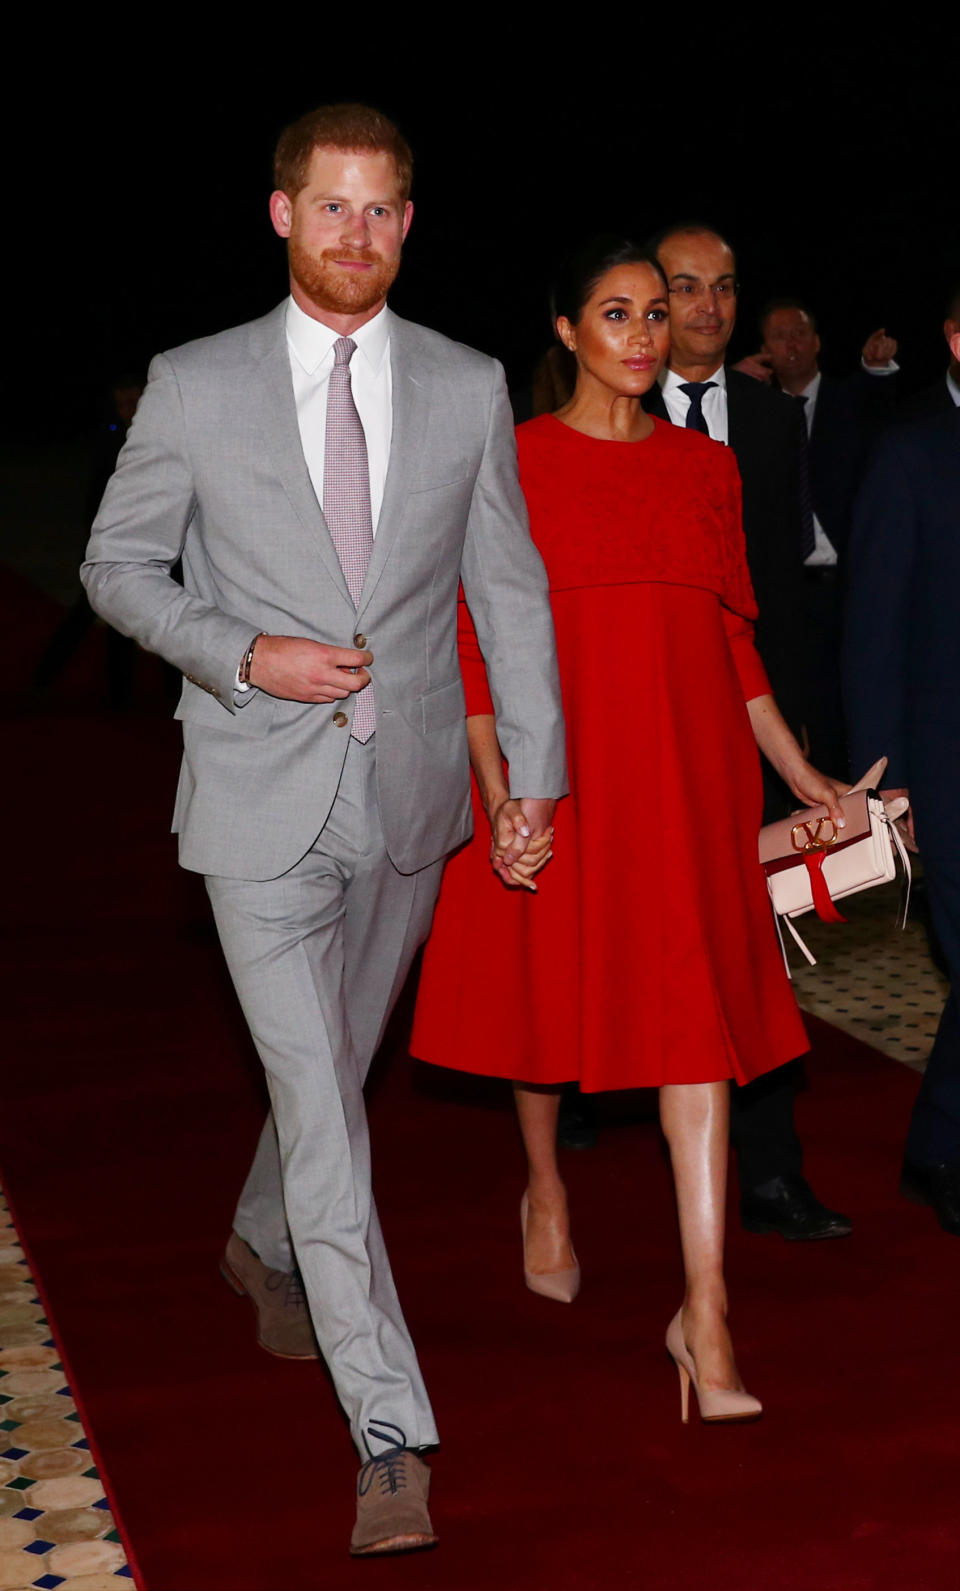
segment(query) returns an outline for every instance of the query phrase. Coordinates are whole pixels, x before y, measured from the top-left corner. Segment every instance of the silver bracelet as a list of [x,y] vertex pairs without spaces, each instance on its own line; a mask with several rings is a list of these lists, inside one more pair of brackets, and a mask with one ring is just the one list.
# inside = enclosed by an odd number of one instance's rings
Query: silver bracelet
[[238,673],[238,684],[240,689],[250,689],[250,672],[256,646],[259,639],[269,632],[258,632],[253,638],[242,660]]

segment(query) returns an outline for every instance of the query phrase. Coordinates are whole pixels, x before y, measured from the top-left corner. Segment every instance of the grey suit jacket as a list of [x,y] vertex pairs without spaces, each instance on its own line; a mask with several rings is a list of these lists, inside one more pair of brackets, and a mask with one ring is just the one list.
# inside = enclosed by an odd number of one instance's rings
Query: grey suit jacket
[[[501,366],[486,356],[391,314],[393,425],[389,464],[375,544],[359,608],[354,607],[312,486],[301,447],[285,332],[284,304],[264,318],[159,356],[93,528],[82,575],[92,606],[108,621],[181,669],[186,677],[177,716],[183,720],[184,754],[174,820],[183,866],[206,873],[252,879],[278,877],[307,852],[323,826],[334,798],[350,735],[333,713],[352,713],[353,701],[306,705],[255,692],[238,711],[233,690],[238,663],[258,630],[350,646],[361,632],[374,654],[378,790],[387,849],[400,872],[415,872],[453,849],[470,834],[464,700],[456,642],[457,590],[461,577],[486,662],[513,794],[551,798],[566,793],[563,725],[546,576],[530,537],[517,475],[513,426]],[[169,574],[182,556],[183,587]]]

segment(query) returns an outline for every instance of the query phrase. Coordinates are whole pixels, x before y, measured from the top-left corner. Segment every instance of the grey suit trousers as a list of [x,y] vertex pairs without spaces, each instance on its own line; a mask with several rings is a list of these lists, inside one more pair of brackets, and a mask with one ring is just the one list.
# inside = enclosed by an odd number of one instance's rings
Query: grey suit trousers
[[364,746],[351,739],[334,805],[313,848],[280,878],[258,881],[208,876],[206,882],[225,956],[255,1044],[265,1067],[272,1108],[238,1206],[235,1228],[270,1268],[300,1269],[316,1334],[362,1458],[368,1457],[362,1435],[372,1421],[395,1423],[413,1448],[438,1441],[416,1355],[399,1306],[372,1194],[369,1142],[362,1089],[366,1073],[417,949],[428,934],[443,861],[407,876],[398,872],[386,855],[376,794],[376,736]]

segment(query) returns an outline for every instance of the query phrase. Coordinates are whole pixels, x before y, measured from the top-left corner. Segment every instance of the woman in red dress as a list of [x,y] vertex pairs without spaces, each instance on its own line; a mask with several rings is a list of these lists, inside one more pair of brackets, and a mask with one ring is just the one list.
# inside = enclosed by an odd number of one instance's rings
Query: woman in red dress
[[[809,1047],[781,960],[756,847],[763,800],[757,742],[802,803],[827,802],[839,821],[838,789],[809,765],[777,709],[751,637],[755,610],[740,525],[740,482],[733,454],[717,442],[647,416],[641,405],[670,349],[667,288],[657,261],[635,245],[600,240],[573,259],[555,297],[557,335],[577,359],[577,387],[567,405],[517,428],[520,474],[535,539],[549,575],[567,727],[571,793],[556,814],[554,857],[549,836],[508,869],[501,858],[524,824],[518,802],[510,800],[483,666],[465,609],[460,632],[474,787],[476,838],[448,864],[424,964],[412,1050],[429,1062],[512,1079],[530,1172],[522,1207],[525,1275],[533,1290],[570,1302],[580,1284],[555,1146],[561,1086],[575,1078],[586,1091],[657,1085],[676,1186],[686,1283],[685,1300],[667,1335],[685,1393],[692,1377],[704,1418],[756,1418],[761,1405],[742,1390],[727,1329],[723,1253],[730,1078],[743,1084]],[[489,862],[507,887],[490,889]]]

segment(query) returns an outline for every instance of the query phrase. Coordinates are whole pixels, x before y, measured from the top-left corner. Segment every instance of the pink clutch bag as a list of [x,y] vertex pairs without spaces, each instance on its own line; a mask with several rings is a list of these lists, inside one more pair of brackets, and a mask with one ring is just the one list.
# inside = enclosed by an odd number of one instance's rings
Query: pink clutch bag
[[814,910],[823,921],[842,923],[845,919],[835,903],[847,896],[894,879],[898,855],[903,865],[906,886],[901,926],[906,924],[911,874],[909,857],[895,824],[909,806],[904,797],[885,805],[876,790],[887,764],[883,757],[841,801],[846,826],[836,827],[824,806],[805,808],[789,817],[761,828],[759,839],[759,857],[765,873],[778,928],[783,921],[811,966],[816,961],[793,925],[793,919]]

